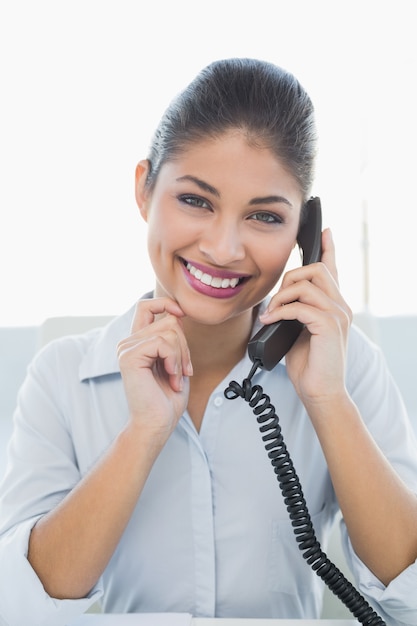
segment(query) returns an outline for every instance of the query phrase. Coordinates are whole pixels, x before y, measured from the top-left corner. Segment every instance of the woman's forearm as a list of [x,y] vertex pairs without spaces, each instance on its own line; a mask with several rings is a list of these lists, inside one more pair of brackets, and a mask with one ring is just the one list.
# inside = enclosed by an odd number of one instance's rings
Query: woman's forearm
[[56,598],[79,598],[87,595],[100,577],[113,553],[130,518],[154,461],[162,446],[155,443],[149,444],[149,437],[142,436],[133,426],[123,431],[96,465],[65,498],[56,508],[39,520],[32,531],[29,544],[28,559],[49,595]]
[[325,454],[332,480],[353,547],[358,556],[377,577],[386,585],[417,558],[417,497],[406,486],[379,449],[366,428],[354,403],[347,397],[340,401],[312,409],[312,417]]

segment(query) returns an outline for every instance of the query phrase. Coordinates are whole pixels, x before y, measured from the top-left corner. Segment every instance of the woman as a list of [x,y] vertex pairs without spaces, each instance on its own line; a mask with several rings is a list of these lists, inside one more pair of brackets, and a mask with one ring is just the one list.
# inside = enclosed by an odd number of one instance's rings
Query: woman
[[[339,506],[342,512],[347,558],[360,588],[390,624],[417,624],[417,605],[413,591],[417,580],[417,458],[415,445],[401,400],[378,351],[351,325],[351,313],[338,288],[334,246],[329,229],[322,233],[322,261],[284,273],[310,194],[316,145],[313,108],[308,96],[292,75],[270,64],[254,60],[234,59],[211,64],[171,103],[156,132],[149,155],[136,169],[136,200],[148,228],[148,248],[156,279],[155,290],[106,328],[52,343],[35,359],[20,395],[10,453],[11,468],[1,490],[0,615],[6,624],[65,624],[101,596],[105,612],[187,611],[196,616],[314,618],[320,615],[322,583],[301,556],[251,409],[242,401],[227,402],[223,393],[230,379],[243,380],[251,369],[246,343],[262,324],[297,318],[306,328],[289,353],[271,372],[259,370],[253,378],[268,392],[280,415],[283,433],[302,483],[316,532],[323,546]],[[283,274],[281,286],[272,299],[268,295]],[[28,607],[15,602],[25,595]]]

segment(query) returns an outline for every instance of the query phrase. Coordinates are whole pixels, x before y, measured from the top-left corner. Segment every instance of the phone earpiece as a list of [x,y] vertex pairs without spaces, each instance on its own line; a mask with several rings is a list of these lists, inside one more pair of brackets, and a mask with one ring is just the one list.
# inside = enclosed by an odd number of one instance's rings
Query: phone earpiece
[[318,262],[321,258],[321,242],[322,224],[321,203],[319,197],[313,197],[307,201],[305,209],[307,214],[301,226],[297,237],[297,241],[302,252],[303,260],[303,265]]

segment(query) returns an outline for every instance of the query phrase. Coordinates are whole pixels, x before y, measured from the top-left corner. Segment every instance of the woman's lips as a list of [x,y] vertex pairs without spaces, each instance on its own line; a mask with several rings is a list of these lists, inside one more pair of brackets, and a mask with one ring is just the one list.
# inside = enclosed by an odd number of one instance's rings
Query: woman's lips
[[229,297],[237,292],[244,281],[249,276],[245,275],[235,275],[219,270],[214,270],[206,271],[209,269],[202,266],[196,265],[183,259],[183,264],[187,274],[188,282],[199,291],[208,295],[219,297]]

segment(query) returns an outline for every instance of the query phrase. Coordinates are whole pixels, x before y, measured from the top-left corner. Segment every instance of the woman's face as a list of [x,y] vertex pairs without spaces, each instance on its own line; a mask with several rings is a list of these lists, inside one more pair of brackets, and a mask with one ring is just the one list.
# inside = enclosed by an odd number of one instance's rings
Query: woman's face
[[148,246],[150,258],[156,275],[156,296],[168,295],[178,303],[186,315],[201,323],[217,324],[250,310],[270,292],[280,277],[296,240],[302,201],[302,194],[296,181],[269,150],[250,146],[241,131],[230,131],[218,138],[205,140],[191,145],[173,160],[162,165],[152,192],[145,191],[146,161],[139,165],[137,171],[137,200],[143,216],[148,224]]

